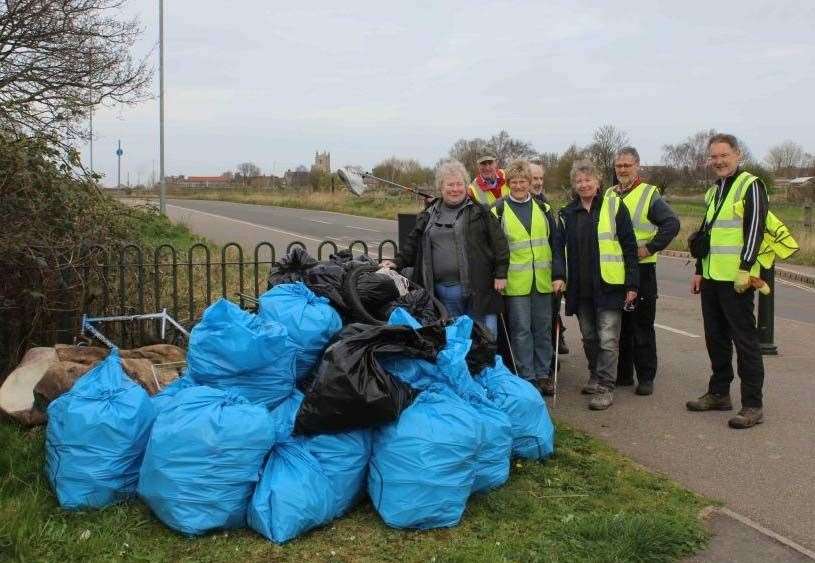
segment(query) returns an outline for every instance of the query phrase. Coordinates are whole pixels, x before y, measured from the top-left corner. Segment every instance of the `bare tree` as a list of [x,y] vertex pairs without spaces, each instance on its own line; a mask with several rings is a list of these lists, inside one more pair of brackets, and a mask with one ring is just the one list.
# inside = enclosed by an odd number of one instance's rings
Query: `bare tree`
[[802,146],[790,140],[788,140],[770,148],[765,159],[767,163],[776,175],[790,175],[795,174],[796,169],[804,165],[805,161],[805,153]]
[[391,181],[412,187],[429,186],[433,184],[434,173],[432,169],[422,166],[416,159],[405,159],[393,157],[384,160],[375,166],[372,171],[374,175]]
[[251,162],[244,162],[236,166],[236,176],[240,176],[244,185],[249,185],[252,179],[259,177],[261,174],[260,168],[255,164]]
[[475,138],[473,139],[460,139],[455,142],[449,153],[450,158],[460,161],[466,168],[472,172],[476,171],[477,159],[486,152],[487,141],[482,138]]
[[81,123],[91,108],[103,102],[131,104],[148,98],[152,72],[146,58],[137,61],[131,54],[131,49],[142,31],[137,19],[116,19],[125,0],[4,0],[0,5],[0,124],[19,134],[45,135],[67,148],[71,140],[86,136]]
[[593,137],[593,142],[588,148],[588,152],[590,156],[603,175],[603,177],[611,186],[614,176],[614,155],[621,148],[629,144],[629,137],[625,132],[612,125],[604,125],[595,130]]
[[539,156],[537,152],[529,142],[513,139],[507,131],[503,130],[486,140],[482,138],[464,139],[458,139],[449,152],[449,156],[463,163],[468,170],[475,173],[477,168],[477,160],[480,156],[487,155],[494,156],[498,161],[499,165],[504,166],[514,159],[533,159]]
[[666,165],[676,169],[683,181],[692,183],[707,182],[708,178],[708,141],[716,132],[715,128],[708,130],[702,130],[675,145],[663,145],[663,161]]

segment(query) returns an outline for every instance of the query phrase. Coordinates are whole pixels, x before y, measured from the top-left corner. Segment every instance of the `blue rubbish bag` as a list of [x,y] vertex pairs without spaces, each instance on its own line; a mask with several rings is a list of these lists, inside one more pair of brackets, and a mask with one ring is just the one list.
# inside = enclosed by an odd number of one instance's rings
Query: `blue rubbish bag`
[[373,431],[372,455],[369,465],[368,492],[374,506],[386,524],[393,527],[427,529],[456,526],[461,519],[474,482],[477,463],[476,459],[482,437],[482,429],[477,414],[469,404],[443,385],[437,385],[424,390],[395,422]]
[[485,388],[488,398],[509,416],[512,426],[512,454],[516,457],[542,460],[551,456],[554,450],[554,442],[555,430],[545,402],[538,391],[527,381],[511,373],[502,362],[500,356],[496,356],[494,366],[485,368],[477,378],[479,383]]
[[221,389],[233,389],[253,403],[262,403],[271,409],[288,397],[294,388],[295,378],[295,347],[288,337],[287,328],[280,323],[265,320],[241,309],[235,304],[225,299],[220,299],[206,309],[201,320],[192,330],[187,357],[188,372],[196,384]]
[[317,295],[301,282],[276,285],[260,297],[259,315],[262,319],[278,322],[287,328],[289,337],[296,347],[296,372],[298,380],[308,376],[317,365],[323,352],[332,338],[342,327],[341,317],[331,305],[329,299]]
[[185,370],[183,375],[179,377],[162,389],[155,395],[151,399],[157,415],[165,409],[172,401],[179,392],[183,390],[196,385],[196,384]]
[[67,509],[100,508],[130,497],[135,493],[140,467],[155,416],[154,408],[146,391],[127,376],[123,370],[118,350],[113,349],[106,359],[82,376],[71,389],[49,404],[45,446],[47,475],[61,506]]
[[349,510],[363,494],[370,451],[370,431],[362,430],[336,434],[327,434],[304,437],[291,437],[295,417],[304,396],[296,390],[291,397],[272,412],[278,441],[269,457],[249,507],[247,519],[250,526],[270,540],[280,543],[288,541],[312,529],[326,524]]
[[259,477],[263,461],[273,445],[274,433],[268,411],[263,406],[255,405],[233,392],[219,390],[204,386],[196,386],[181,390],[156,419],[139,476],[138,494],[160,520],[173,529],[188,535],[198,535],[212,530],[244,527],[246,523],[246,511]]
[[[467,358],[472,343],[471,338],[473,327],[472,319],[462,316],[446,328],[446,346],[439,354],[435,365],[425,361],[402,358],[392,358],[382,361],[386,368],[415,388],[426,389],[428,385],[441,384],[456,392],[459,396],[468,401],[477,414],[482,427],[480,446],[476,458],[476,473],[472,492],[482,492],[502,486],[509,479],[512,442],[512,427],[508,416],[488,398],[484,389],[473,380],[468,367]],[[404,309],[395,309],[389,319],[390,323],[415,327],[419,324]]]

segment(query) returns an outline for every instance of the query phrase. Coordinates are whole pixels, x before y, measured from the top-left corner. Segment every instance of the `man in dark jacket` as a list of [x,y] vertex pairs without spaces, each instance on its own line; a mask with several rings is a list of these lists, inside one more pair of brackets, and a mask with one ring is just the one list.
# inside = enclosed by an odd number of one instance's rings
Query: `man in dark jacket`
[[502,298],[499,292],[505,287],[509,260],[508,244],[499,223],[487,208],[467,198],[468,180],[466,170],[458,161],[449,161],[439,167],[436,180],[441,196],[430,204],[417,218],[416,223],[405,244],[399,250],[393,262],[385,261],[383,265],[394,265],[398,268],[413,266],[413,280],[434,293],[445,304],[452,317],[466,314],[486,325],[493,335],[497,336],[497,317],[502,311]]
[[630,308],[635,303],[639,281],[637,251],[637,244],[629,214],[624,204],[614,195],[604,197],[599,188],[599,173],[590,161],[575,161],[570,177],[577,197],[560,211],[567,262],[568,289],[566,295],[566,315],[577,314],[591,377],[582,392],[593,396],[588,407],[595,410],[607,409],[612,403],[617,371],[621,317],[624,306]]

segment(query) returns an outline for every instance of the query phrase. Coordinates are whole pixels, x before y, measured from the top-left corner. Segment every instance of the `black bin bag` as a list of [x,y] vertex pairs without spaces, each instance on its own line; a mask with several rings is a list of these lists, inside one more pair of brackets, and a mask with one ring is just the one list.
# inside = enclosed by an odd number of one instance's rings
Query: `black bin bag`
[[319,263],[305,251],[307,250],[299,246],[294,246],[287,254],[277,262],[271,270],[268,279],[268,283],[267,290],[279,284],[301,282],[305,281],[305,272]]
[[439,322],[442,320],[432,296],[426,289],[420,288],[409,291],[406,295],[401,296],[388,307],[386,316],[389,318],[394,309],[401,307],[407,310],[411,316],[424,326]]
[[439,324],[414,330],[406,326],[356,324],[347,325],[339,334],[338,339],[326,350],[313,382],[307,393],[296,418],[294,433],[304,435],[344,432],[355,429],[373,427],[392,422],[413,402],[417,392],[383,368],[377,357],[382,354],[391,354],[433,361],[446,342],[444,330]]
[[479,322],[474,322],[471,335],[472,343],[471,347],[466,356],[466,362],[471,375],[479,375],[485,368],[494,366],[497,351],[497,342],[495,336],[490,333],[488,329]]

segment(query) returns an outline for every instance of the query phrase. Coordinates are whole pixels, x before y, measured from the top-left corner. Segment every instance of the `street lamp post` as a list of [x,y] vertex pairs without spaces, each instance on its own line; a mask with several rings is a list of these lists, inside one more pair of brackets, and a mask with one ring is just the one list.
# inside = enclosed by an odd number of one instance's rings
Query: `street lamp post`
[[164,0],[159,0],[159,31],[160,35],[159,42],[160,64],[159,63],[160,79],[160,180],[160,212],[166,215],[166,189],[164,159],[164,62]]

